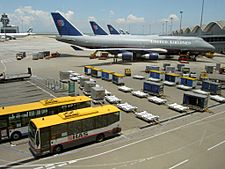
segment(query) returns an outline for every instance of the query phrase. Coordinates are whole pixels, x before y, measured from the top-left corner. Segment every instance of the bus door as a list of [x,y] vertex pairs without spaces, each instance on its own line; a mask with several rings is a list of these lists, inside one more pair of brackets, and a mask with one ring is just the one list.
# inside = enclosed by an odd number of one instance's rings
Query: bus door
[[51,141],[50,136],[50,128],[42,128],[40,134],[41,146],[41,150],[44,155],[46,153],[44,152],[49,153],[50,151],[50,139]]
[[8,122],[6,121],[8,121],[6,116],[1,116],[0,119],[0,140],[3,139],[9,138],[8,137]]

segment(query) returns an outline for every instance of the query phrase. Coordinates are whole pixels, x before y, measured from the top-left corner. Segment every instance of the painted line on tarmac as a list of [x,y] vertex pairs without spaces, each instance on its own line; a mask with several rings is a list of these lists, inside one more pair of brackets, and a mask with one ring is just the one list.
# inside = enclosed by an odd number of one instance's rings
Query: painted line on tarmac
[[3,60],[1,60],[1,62],[4,68],[3,72],[6,72],[7,69],[5,64]]
[[225,143],[225,140],[207,149],[207,151],[209,151],[219,146],[224,143]]
[[173,169],[189,161],[189,159],[187,159],[183,161],[169,168],[169,169]]
[[29,81],[26,81],[29,83],[33,85],[41,90],[46,93],[55,98],[57,97],[55,96],[49,92],[42,88],[33,83]]

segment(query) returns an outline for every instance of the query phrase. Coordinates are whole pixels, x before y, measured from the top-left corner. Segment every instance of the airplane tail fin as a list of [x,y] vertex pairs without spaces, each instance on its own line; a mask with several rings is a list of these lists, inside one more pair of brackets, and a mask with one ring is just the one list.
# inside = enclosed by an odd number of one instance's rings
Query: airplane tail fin
[[83,33],[80,31],[69,21],[58,12],[51,12],[51,14],[52,16],[57,29],[60,35],[77,36],[83,36]]
[[33,28],[31,26],[27,31],[27,33],[32,33],[33,32]]
[[115,35],[119,35],[120,34],[119,31],[116,30],[113,26],[108,24],[107,26],[110,33],[110,34]]
[[105,32],[96,22],[92,21],[90,21],[91,27],[95,35],[107,35],[109,34]]

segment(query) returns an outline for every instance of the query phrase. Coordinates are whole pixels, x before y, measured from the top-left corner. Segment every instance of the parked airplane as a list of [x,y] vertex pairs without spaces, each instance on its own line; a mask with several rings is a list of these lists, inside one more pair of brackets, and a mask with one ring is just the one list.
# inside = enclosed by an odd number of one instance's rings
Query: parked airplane
[[[100,26],[94,21],[90,21],[90,24],[93,31],[94,35],[108,35],[108,33]],[[130,33],[126,32],[125,32],[121,29],[118,31],[111,25],[108,24],[107,26],[109,30],[111,36],[112,35],[127,35]]]
[[95,22],[94,21],[90,21],[90,23],[92,30],[95,35],[108,35],[108,33],[103,29]]
[[31,28],[30,28],[26,31],[28,32],[20,33],[0,33],[0,36],[3,40],[4,38],[13,39],[20,38],[28,36],[34,34],[33,32],[32,34],[33,29]]
[[109,31],[111,35],[120,35],[121,33],[115,29],[112,25],[108,24],[107,26]]
[[57,40],[71,44],[74,49],[79,50],[87,50],[95,52],[101,51],[105,51],[115,55],[120,56],[125,60],[131,60],[139,58],[150,59],[157,59],[159,56],[159,54],[177,54],[181,51],[187,51],[194,55],[203,54],[214,51],[215,49],[213,46],[206,42],[202,39],[197,37],[191,37],[169,36],[157,36],[155,35],[146,37],[144,36],[131,35],[127,36],[107,35],[95,36],[89,36],[85,35],[74,26],[58,12],[51,12],[52,16],[60,36],[55,37]]

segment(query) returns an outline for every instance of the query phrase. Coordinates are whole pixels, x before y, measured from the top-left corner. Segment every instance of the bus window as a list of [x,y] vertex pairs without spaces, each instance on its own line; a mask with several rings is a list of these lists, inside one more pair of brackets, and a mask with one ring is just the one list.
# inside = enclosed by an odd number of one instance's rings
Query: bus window
[[63,112],[67,110],[67,105],[62,105],[61,108],[62,113]]
[[22,112],[21,115],[21,120],[22,126],[27,126],[29,123],[28,112]]
[[35,111],[29,111],[29,117],[34,118],[35,116]]
[[91,102],[89,101],[87,102],[77,103],[77,109],[79,109],[89,107],[91,106]]
[[75,122],[70,122],[68,125],[68,131],[70,134],[79,133],[83,131],[82,126],[82,125],[81,121],[73,121]]
[[89,119],[82,120],[82,123],[83,131],[93,130],[95,127],[95,122],[94,118],[87,118]]
[[7,119],[5,118],[0,118],[0,129],[7,127]]
[[101,116],[99,116],[95,118],[96,120],[96,128],[99,128],[107,126],[107,117],[103,115]]
[[[42,128],[40,133],[41,143],[41,147],[42,151],[48,151],[50,147],[50,137],[49,139],[50,135],[50,131],[49,128],[43,128],[43,130]],[[39,138],[38,136],[37,138]]]
[[29,136],[33,141],[35,138],[35,133],[37,128],[36,127],[33,123],[34,122],[30,122],[28,130]]
[[36,117],[40,117],[41,115],[41,111],[40,110],[36,110]]
[[58,113],[58,109],[54,107],[50,108],[48,110],[48,115],[52,115]]
[[74,108],[74,104],[68,104],[67,106],[67,110],[73,110]]
[[11,114],[9,117],[9,124],[10,128],[21,127],[21,123],[20,114],[18,113],[16,114]]
[[48,110],[46,109],[41,109],[41,112],[42,116],[46,116],[48,112]]
[[39,131],[37,131],[35,136],[36,140],[36,144],[38,147],[40,143],[39,136]]
[[51,134],[54,139],[63,137],[67,136],[67,124],[59,124],[61,125],[56,125],[51,127]]
[[119,121],[119,117],[120,119],[119,114],[120,113],[115,113],[107,115],[107,124],[110,125],[118,121]]

